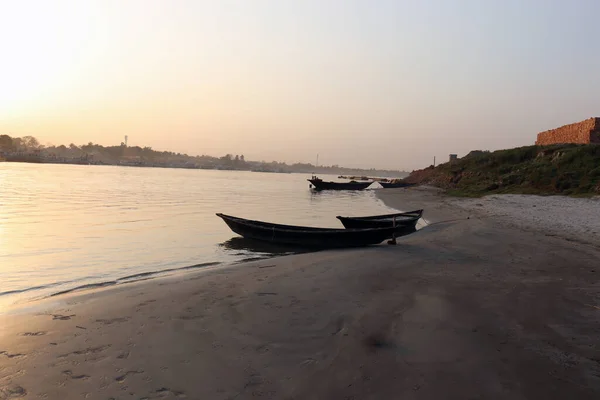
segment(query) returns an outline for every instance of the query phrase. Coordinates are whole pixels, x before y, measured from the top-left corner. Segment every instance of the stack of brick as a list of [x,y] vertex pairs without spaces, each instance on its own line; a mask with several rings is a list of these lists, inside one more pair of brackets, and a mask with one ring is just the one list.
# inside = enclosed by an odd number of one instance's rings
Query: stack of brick
[[591,118],[584,121],[563,126],[559,128],[539,133],[537,137],[536,145],[562,144],[569,143],[586,144],[595,143],[600,144],[600,118]]

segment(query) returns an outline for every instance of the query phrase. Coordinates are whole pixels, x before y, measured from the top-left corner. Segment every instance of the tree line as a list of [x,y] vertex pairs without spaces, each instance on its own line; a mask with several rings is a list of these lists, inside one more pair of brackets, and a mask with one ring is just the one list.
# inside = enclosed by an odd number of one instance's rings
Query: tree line
[[13,138],[11,136],[3,134],[4,135],[0,135],[0,151],[6,152],[23,151],[28,151],[37,150],[43,147],[36,138],[32,136],[28,136]]
[[99,163],[110,164],[118,164],[124,161],[134,161],[142,165],[149,165],[184,164],[201,168],[210,168],[283,172],[319,173],[353,175],[389,176],[396,177],[407,175],[404,171],[346,168],[335,165],[331,166],[315,166],[309,163],[303,163],[287,164],[283,162],[249,161],[242,155],[227,154],[221,157],[215,157],[207,155],[190,156],[184,153],[155,150],[151,147],[127,146],[123,143],[115,146],[105,146],[91,142],[83,145],[70,144],[57,146],[51,145],[43,146],[34,136],[13,137],[6,135],[0,135],[0,152],[5,153],[19,152],[28,153],[36,152],[41,154],[45,157],[67,159],[89,158]]

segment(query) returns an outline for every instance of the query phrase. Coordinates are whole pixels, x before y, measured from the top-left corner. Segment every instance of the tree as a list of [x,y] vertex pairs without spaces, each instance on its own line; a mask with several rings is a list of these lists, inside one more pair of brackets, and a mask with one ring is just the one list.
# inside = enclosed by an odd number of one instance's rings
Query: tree
[[15,151],[19,151],[24,150],[24,146],[22,138],[13,138],[12,143],[13,141],[13,147]]
[[142,156],[146,159],[150,160],[154,158],[155,154],[155,153],[152,149],[152,147],[147,146],[142,149]]
[[9,152],[11,152],[15,150],[15,146],[14,145],[13,140],[10,136],[6,135],[0,135],[0,151]]
[[35,150],[40,148],[40,144],[38,140],[35,137],[31,136],[25,136],[21,138],[21,143],[23,147],[27,150]]
[[240,161],[243,163],[245,163],[245,159],[244,155],[241,155],[240,157]]

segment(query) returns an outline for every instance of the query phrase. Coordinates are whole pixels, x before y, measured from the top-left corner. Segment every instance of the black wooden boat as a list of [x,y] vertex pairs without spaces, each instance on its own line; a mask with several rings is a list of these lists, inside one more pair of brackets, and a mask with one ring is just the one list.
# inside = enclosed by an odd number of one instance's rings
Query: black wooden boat
[[349,182],[335,182],[329,181],[327,182],[314,176],[310,179],[307,180],[314,186],[315,190],[364,190],[373,183],[372,181],[364,182],[351,181]]
[[337,216],[336,218],[340,220],[346,229],[361,229],[395,227],[411,228],[414,229],[418,221],[422,217],[423,211],[422,209],[403,213],[381,215],[361,217],[345,217]]
[[409,187],[417,185],[413,183],[408,183],[400,181],[384,182],[379,182],[383,188],[402,188]]
[[394,233],[402,229],[391,227],[368,229],[342,229],[320,228],[284,225],[244,219],[219,213],[215,215],[223,219],[232,231],[246,238],[287,245],[291,245],[306,248],[332,248],[355,247],[379,244],[385,240],[401,235]]

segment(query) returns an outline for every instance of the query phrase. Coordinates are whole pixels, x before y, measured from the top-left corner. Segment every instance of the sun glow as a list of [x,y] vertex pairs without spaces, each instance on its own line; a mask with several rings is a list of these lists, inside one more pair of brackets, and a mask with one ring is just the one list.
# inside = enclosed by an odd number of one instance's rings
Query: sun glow
[[0,51],[2,52],[0,66],[0,115],[7,115],[17,113],[21,110],[29,111],[53,100],[73,77],[85,49],[87,17],[91,16],[91,9],[85,2],[57,1],[50,2],[40,1],[3,1],[0,5]]

